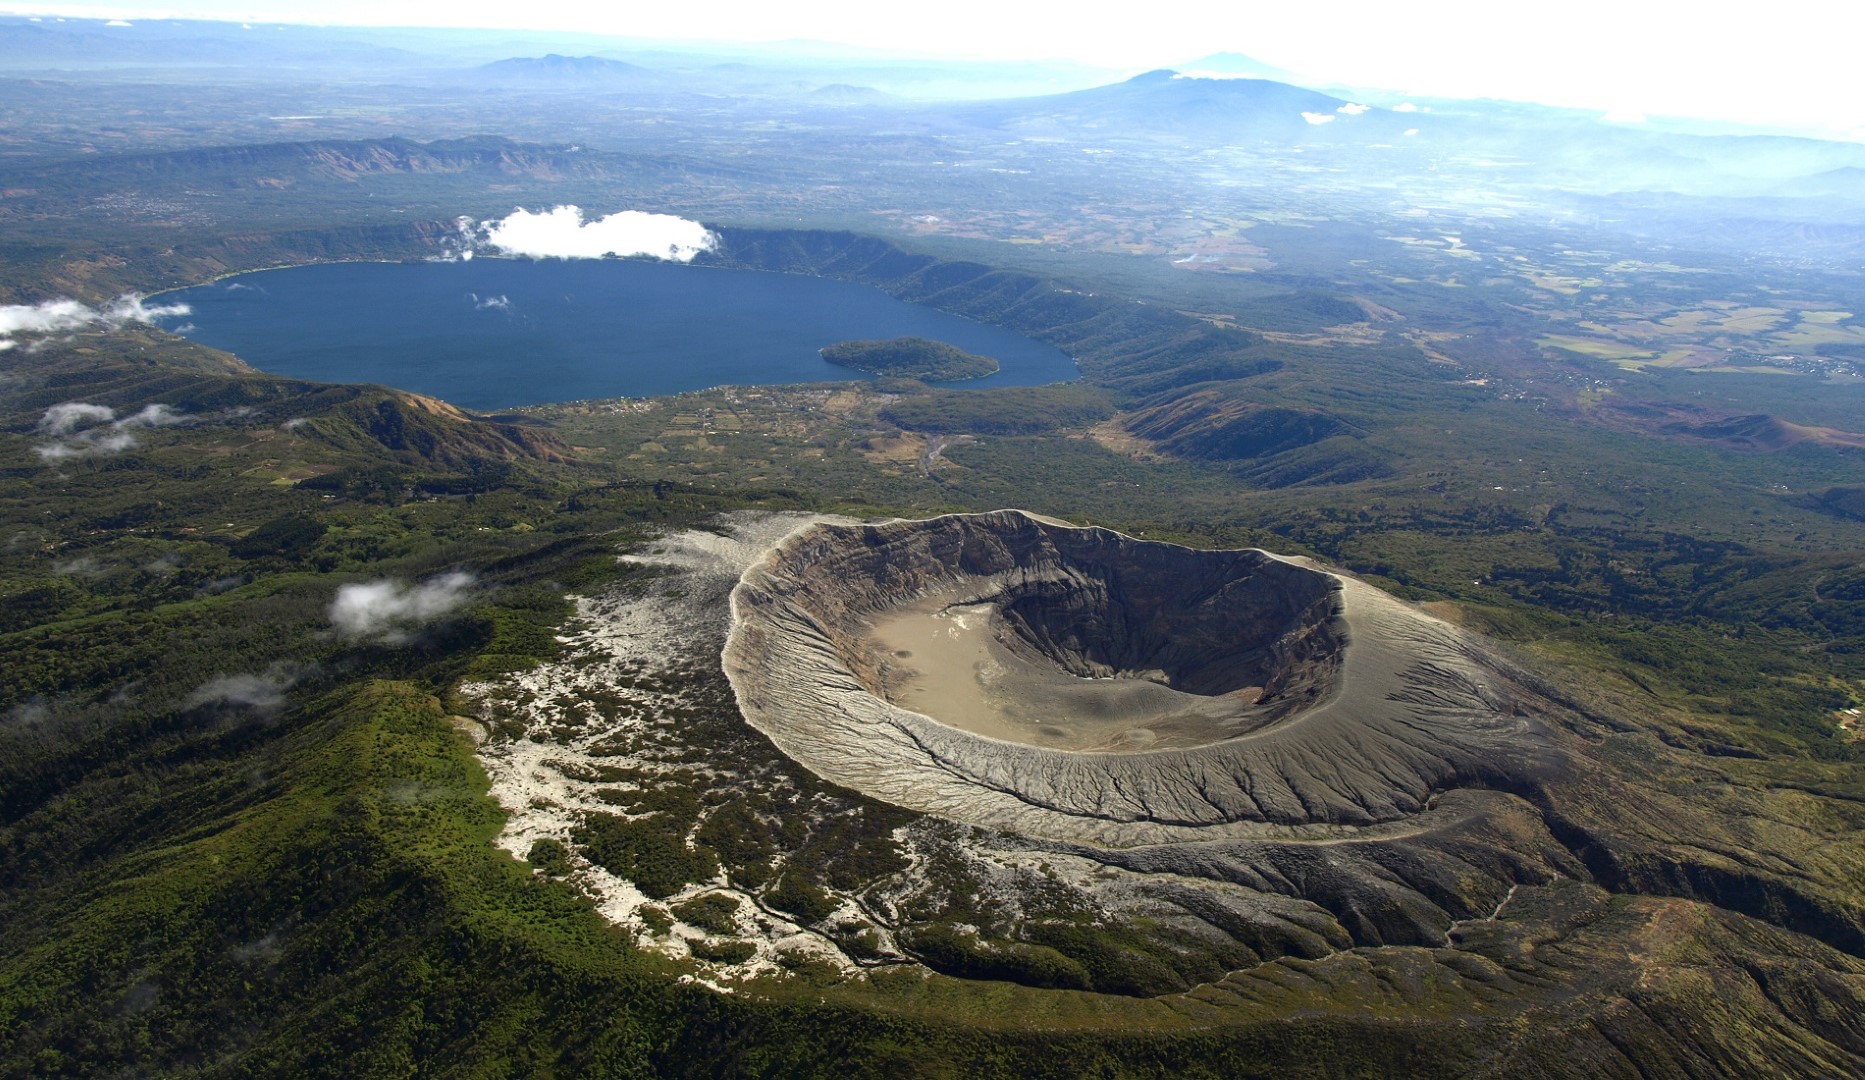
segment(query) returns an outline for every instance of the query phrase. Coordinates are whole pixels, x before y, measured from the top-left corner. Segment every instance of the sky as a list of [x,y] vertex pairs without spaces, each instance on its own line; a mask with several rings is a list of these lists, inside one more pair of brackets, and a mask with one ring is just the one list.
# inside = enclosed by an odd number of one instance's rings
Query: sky
[[102,3],[65,3],[60,0],[0,0],[0,12],[136,19],[183,17],[338,25],[490,27],[580,31],[648,39],[756,42],[808,39],[921,55],[992,59],[1071,59],[1123,72],[1176,66],[1217,51],[1237,51],[1301,75],[1311,84],[1359,86],[1421,96],[1488,97],[1597,109],[1631,121],[1642,115],[1706,117],[1865,140],[1865,98],[1847,83],[1858,62],[1845,6],[1832,0],[1776,0],[1735,10],[1669,0],[1573,0],[1531,4],[1498,0],[1338,0],[1332,3],[1244,0],[1079,0],[1071,4],[1017,0],[945,0],[925,5],[852,0],[695,0],[667,5],[559,0],[318,0],[106,0]]

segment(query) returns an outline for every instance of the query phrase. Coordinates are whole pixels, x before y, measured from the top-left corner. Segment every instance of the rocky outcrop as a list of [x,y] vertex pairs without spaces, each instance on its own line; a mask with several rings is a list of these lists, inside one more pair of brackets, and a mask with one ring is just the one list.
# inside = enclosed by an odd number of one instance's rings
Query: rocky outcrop
[[[1468,816],[1491,792],[1440,807],[1436,796],[1457,787],[1527,788],[1558,763],[1528,692],[1466,635],[1363,584],[1259,551],[1203,552],[1003,511],[874,525],[817,525],[798,532],[745,572],[732,597],[733,625],[723,659],[746,718],[792,757],[829,779],[902,806],[1024,835],[1113,846],[1228,839],[1275,842],[1411,836]],[[891,657],[872,638],[875,623],[914,607],[924,612],[987,611],[994,646],[1021,666],[1023,686],[1049,686],[1059,714],[1140,679],[1217,706],[1186,705],[1204,720],[1202,745],[1087,752],[979,734],[889,701]]]
[[549,432],[468,415],[450,404],[421,395],[392,393],[375,402],[373,410],[354,409],[370,437],[388,449],[424,462],[451,468],[462,468],[489,462],[505,462],[523,459],[563,461],[570,457],[570,448]]

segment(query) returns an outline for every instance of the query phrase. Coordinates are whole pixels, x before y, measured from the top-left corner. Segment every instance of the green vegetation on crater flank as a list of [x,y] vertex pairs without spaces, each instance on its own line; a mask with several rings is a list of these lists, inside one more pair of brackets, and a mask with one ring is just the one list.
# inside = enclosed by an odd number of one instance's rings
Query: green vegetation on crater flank
[[822,357],[828,362],[877,375],[940,382],[959,381],[984,377],[997,373],[1001,367],[994,358],[970,353],[944,342],[916,337],[902,337],[890,339],[853,340],[836,343],[821,350]]

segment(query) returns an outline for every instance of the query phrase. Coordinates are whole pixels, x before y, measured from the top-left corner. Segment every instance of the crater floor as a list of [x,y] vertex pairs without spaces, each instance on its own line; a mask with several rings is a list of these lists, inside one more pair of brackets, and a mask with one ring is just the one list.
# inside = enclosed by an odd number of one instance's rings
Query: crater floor
[[1006,646],[996,608],[990,603],[949,603],[936,599],[914,603],[876,619],[866,643],[878,659],[879,693],[885,700],[965,731],[1010,742],[1073,751],[1125,753],[1214,743],[1247,732],[1262,687],[1247,687],[1216,698],[1189,694],[1143,676],[1078,676]]

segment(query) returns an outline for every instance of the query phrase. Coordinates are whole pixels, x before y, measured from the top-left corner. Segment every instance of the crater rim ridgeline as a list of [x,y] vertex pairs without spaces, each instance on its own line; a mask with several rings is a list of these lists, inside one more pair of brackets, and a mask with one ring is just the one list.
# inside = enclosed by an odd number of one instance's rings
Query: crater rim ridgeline
[[793,758],[823,777],[892,803],[986,827],[1113,845],[1250,837],[1292,840],[1375,835],[1414,828],[1442,790],[1462,786],[1509,788],[1540,767],[1549,746],[1528,692],[1473,637],[1348,577],[1256,549],[1204,551],[1002,510],[872,524],[815,523],[791,534],[745,571],[731,596],[732,624],[721,660],[747,720]]

